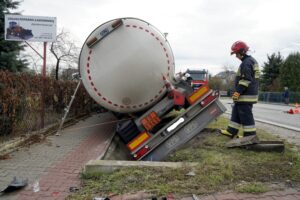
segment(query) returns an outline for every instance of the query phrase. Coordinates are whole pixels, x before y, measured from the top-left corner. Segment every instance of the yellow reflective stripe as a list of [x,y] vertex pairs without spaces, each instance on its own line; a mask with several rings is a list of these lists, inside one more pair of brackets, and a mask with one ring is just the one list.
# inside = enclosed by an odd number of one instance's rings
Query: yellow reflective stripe
[[259,65],[257,63],[253,65],[253,69],[255,70],[259,70]]
[[240,102],[257,102],[258,100],[258,96],[256,95],[241,95],[237,101]]
[[238,99],[237,102],[257,102],[257,99]]
[[246,87],[248,87],[251,82],[246,80],[241,80],[238,82],[241,86],[242,85]]
[[244,128],[243,131],[246,132],[255,132],[256,130],[256,128]]
[[230,121],[229,123],[234,125],[238,127],[240,127],[242,125],[238,123],[233,121]]
[[239,129],[240,128],[232,125],[233,124],[228,124],[228,127],[235,129]]
[[241,71],[239,66],[237,73],[236,72],[236,76],[241,76]]
[[254,74],[254,75],[257,80],[260,76],[260,70],[258,64],[254,64],[253,66]]
[[251,128],[255,128],[255,125],[249,125],[247,126],[243,126],[243,128],[250,129]]
[[240,95],[240,97],[244,98],[248,98],[253,99],[258,98],[258,95]]
[[230,121],[228,125],[230,127],[235,129],[239,129],[241,126],[242,125],[235,122],[231,121]]

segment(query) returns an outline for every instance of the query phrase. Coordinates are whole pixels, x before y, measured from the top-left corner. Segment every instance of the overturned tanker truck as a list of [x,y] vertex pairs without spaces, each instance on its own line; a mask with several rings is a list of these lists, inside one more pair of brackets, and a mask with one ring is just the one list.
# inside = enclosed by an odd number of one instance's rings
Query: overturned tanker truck
[[[117,126],[117,133],[125,144],[134,159],[141,160],[157,161],[162,160],[170,153],[197,135],[211,121],[227,110],[220,102],[218,92],[211,90],[206,84],[195,91],[186,81],[174,76],[175,67],[173,53],[165,35],[149,23],[136,18],[121,18],[109,21],[96,28],[87,38],[80,53],[79,64],[81,78],[84,86],[91,97],[100,105],[113,112],[127,116],[128,120],[123,120]],[[175,110],[181,110],[175,115],[170,115]]]

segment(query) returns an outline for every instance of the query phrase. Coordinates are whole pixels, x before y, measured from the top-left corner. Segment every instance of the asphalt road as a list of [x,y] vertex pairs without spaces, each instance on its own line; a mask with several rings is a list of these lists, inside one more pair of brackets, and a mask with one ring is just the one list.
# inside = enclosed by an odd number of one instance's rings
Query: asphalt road
[[[271,124],[277,126],[278,126],[300,132],[300,114],[288,114],[285,112],[292,108],[293,107],[279,104],[275,104],[257,103],[258,104],[254,104],[253,111],[254,116],[255,120],[261,122]],[[232,107],[232,100],[230,99],[225,99],[221,98],[221,101],[227,109],[226,113],[231,115]]]

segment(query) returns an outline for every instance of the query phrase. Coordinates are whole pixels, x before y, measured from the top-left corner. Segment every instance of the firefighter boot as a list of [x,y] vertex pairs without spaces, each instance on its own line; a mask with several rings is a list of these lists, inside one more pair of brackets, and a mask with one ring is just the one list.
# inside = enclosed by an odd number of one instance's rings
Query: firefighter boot
[[229,132],[225,129],[220,129],[220,132],[221,134],[231,138],[233,138],[237,135],[235,134],[233,134]]

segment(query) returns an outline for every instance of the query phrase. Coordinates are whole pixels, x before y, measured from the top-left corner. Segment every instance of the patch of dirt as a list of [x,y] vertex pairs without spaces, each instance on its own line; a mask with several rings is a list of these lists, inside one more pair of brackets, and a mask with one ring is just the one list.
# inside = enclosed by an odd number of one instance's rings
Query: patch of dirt
[[27,140],[27,144],[30,144],[39,143],[43,141],[45,141],[45,137],[39,134],[34,135],[30,136]]
[[48,139],[47,138],[47,137],[41,134],[35,134],[30,136],[28,136],[30,137],[26,139],[20,146],[21,147],[29,147],[33,144],[40,143],[46,143],[46,145],[51,146],[52,146],[52,144],[50,140]]
[[7,154],[3,155],[0,155],[0,160],[7,160],[12,158],[11,155]]

